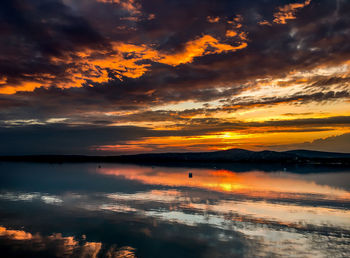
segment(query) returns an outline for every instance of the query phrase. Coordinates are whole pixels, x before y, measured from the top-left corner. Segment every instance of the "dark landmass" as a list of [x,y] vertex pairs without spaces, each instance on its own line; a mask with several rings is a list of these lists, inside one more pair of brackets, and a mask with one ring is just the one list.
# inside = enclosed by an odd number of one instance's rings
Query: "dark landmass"
[[244,171],[254,169],[271,170],[288,169],[289,172],[294,168],[300,170],[302,167],[309,171],[314,169],[318,170],[322,167],[343,168],[350,168],[350,153],[338,153],[303,150],[295,150],[282,152],[270,151],[258,151],[258,152],[241,149],[231,149],[222,151],[208,152],[172,153],[164,153],[111,156],[93,156],[71,155],[41,155],[19,156],[1,156],[0,161],[25,162],[65,163],[66,162],[87,162],[110,163],[126,163],[152,165],[170,166],[201,167],[219,168],[228,169],[234,167],[236,171],[239,170]]

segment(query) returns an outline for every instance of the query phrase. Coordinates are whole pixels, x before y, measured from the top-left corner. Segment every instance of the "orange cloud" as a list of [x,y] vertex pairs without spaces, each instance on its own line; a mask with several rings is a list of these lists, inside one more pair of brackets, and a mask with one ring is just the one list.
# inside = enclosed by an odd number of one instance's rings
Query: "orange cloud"
[[226,37],[233,37],[237,36],[237,32],[232,30],[227,30],[226,33]]
[[[150,69],[151,64],[139,61],[150,61],[175,66],[193,62],[194,58],[212,54],[218,54],[226,52],[233,52],[247,47],[246,36],[242,31],[238,36],[240,41],[237,45],[222,43],[217,39],[210,35],[204,35],[196,39],[189,41],[184,45],[183,49],[175,53],[167,53],[159,51],[147,45],[139,45],[121,42],[112,42],[113,51],[93,51],[89,49],[77,53],[79,60],[74,60],[70,57],[58,58],[53,58],[51,62],[58,63],[72,63],[76,64],[66,70],[67,80],[64,82],[60,81],[57,86],[62,88],[79,87],[88,80],[98,83],[106,82],[109,80],[108,71],[113,72],[115,76],[121,80],[125,77],[132,78],[136,78],[140,77]],[[19,91],[32,91],[36,88],[41,87],[48,87],[54,82],[55,78],[46,77],[41,80],[33,82],[24,82],[20,85],[6,85],[5,78],[0,81],[4,83],[0,90],[0,94],[13,94]],[[231,31],[228,34],[229,37],[237,36],[237,32]]]
[[213,37],[209,35],[205,35],[201,37],[192,41],[187,42],[183,50],[178,53],[172,54],[166,55],[168,54],[161,54],[158,62],[171,65],[176,66],[180,64],[192,62],[194,58],[210,54],[217,54],[225,52],[232,52],[247,47],[247,43],[243,42],[236,46],[231,45],[229,44],[221,43]]
[[38,88],[42,86],[42,84],[38,82],[23,82],[19,85],[6,85],[2,87],[0,87],[0,94],[13,94],[19,91],[32,91],[36,88]]
[[0,235],[1,237],[5,237],[10,238],[16,240],[29,240],[33,238],[33,235],[30,233],[20,230],[10,230],[4,227],[0,226]]
[[238,29],[242,27],[243,16],[239,14],[235,16],[232,20],[228,20],[227,23],[232,26],[236,29]]
[[311,0],[307,0],[303,3],[294,3],[283,6],[278,8],[279,11],[273,14],[275,18],[274,18],[273,22],[279,24],[286,24],[287,22],[287,20],[295,19],[296,18],[295,13],[297,10],[298,9],[302,8],[310,4],[311,2]]
[[6,84],[7,80],[7,77],[3,76],[5,77],[0,78],[0,86],[2,84]]
[[265,20],[261,21],[259,21],[258,24],[262,26],[265,25],[271,26],[271,23],[269,21]]
[[208,22],[212,23],[216,23],[220,21],[220,17],[218,17],[208,16],[207,19]]

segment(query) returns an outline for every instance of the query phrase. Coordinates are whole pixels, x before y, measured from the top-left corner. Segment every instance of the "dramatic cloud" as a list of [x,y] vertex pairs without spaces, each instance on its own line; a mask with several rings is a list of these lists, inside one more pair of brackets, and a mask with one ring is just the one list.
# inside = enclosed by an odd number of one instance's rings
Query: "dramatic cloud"
[[[149,152],[155,148],[189,150],[188,136],[200,138],[200,143],[192,141],[191,146],[199,146],[200,150],[250,146],[255,139],[260,139],[263,130],[266,140],[260,142],[262,147],[270,140],[275,141],[275,134],[281,134],[280,143],[276,142],[270,144],[298,143],[350,132],[349,125],[330,124],[327,128],[306,123],[311,119],[331,119],[350,116],[350,31],[350,2],[327,0],[285,1],[278,3],[272,0],[264,1],[195,1],[180,0],[172,1],[140,0],[23,0],[4,0],[0,5],[0,125],[7,130],[5,135],[12,130],[25,130],[33,125],[33,136],[38,128],[60,124],[68,128],[76,127],[89,129],[97,127],[107,130],[124,127],[136,129],[134,138],[112,138],[87,144],[81,143],[81,148],[66,151],[72,153],[85,153],[91,151],[91,146],[111,146],[127,144],[128,152],[131,140],[135,152],[144,150],[145,145]],[[289,125],[279,129],[270,121],[291,121],[304,121],[304,125]],[[249,131],[250,143],[237,139]],[[20,137],[13,145],[12,152],[22,144]],[[224,136],[231,141],[213,140],[217,135]],[[183,130],[188,133],[173,134],[168,131]],[[45,152],[45,148],[33,144],[38,151]],[[55,153],[54,145],[50,145],[48,152]],[[151,145],[142,142],[152,141],[148,137],[154,137]],[[210,143],[202,140],[210,135]],[[65,149],[60,147],[57,152],[63,153]],[[96,130],[97,139],[102,131]],[[159,135],[154,132],[167,132]],[[179,137],[172,140],[167,137]]]

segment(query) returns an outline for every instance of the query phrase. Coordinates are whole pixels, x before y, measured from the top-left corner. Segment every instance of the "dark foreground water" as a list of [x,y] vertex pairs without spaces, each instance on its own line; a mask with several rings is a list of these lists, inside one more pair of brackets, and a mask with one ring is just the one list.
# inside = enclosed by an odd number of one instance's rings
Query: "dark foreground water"
[[[192,169],[138,166],[134,165],[100,164],[70,164],[56,165],[50,164],[2,163],[0,167],[0,257],[287,257],[350,257],[350,172],[295,173],[254,171],[237,173],[232,171],[211,169]],[[188,178],[188,172],[193,172],[193,178]]]

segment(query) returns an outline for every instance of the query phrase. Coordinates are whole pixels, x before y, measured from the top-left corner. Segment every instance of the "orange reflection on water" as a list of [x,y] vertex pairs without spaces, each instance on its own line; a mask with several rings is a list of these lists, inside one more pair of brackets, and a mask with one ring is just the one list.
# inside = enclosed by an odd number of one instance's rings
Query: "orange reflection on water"
[[21,230],[10,230],[5,227],[0,226],[0,237],[7,237],[16,240],[28,240],[33,238],[32,234]]
[[98,172],[107,175],[123,176],[127,179],[140,181],[146,184],[158,185],[175,186],[194,187],[223,192],[229,192],[261,197],[272,198],[288,198],[292,197],[297,198],[307,194],[314,195],[318,198],[350,200],[350,192],[341,188],[337,188],[327,185],[321,185],[310,180],[306,180],[297,175],[286,173],[265,173],[256,171],[243,173],[238,173],[225,170],[195,169],[190,170],[193,174],[193,178],[188,178],[188,172],[182,168],[141,167],[131,166],[120,166],[117,168],[107,167],[99,169]]
[[[102,242],[96,242],[80,241],[72,236],[63,237],[61,233],[57,233],[47,236],[43,236],[38,233],[34,234],[21,230],[14,230],[1,226],[0,227],[0,238],[6,239],[9,241],[17,241],[15,245],[22,245],[24,249],[34,252],[38,252],[46,250],[50,250],[56,257],[70,257],[93,258],[98,257],[102,247]],[[136,257],[134,253],[135,249],[129,246],[123,246],[119,248],[113,246],[107,250],[107,257]],[[85,240],[86,236],[84,234],[83,239]]]

